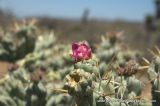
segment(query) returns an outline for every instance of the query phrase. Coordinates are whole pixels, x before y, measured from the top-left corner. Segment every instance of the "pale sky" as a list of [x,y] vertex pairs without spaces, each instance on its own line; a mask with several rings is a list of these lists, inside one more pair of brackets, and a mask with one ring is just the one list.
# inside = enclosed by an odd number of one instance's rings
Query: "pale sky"
[[90,17],[100,18],[105,19],[109,19],[113,20],[118,18],[123,19],[134,21],[143,21],[145,15],[150,14],[154,14],[154,8],[155,10],[154,4],[154,0],[1,0],[0,2],[0,6],[3,8],[8,8],[14,12],[14,13],[20,17],[31,16],[39,15],[37,16],[46,15],[56,17],[61,17],[66,18],[64,17],[71,18],[80,18],[85,8],[89,8],[90,10]]

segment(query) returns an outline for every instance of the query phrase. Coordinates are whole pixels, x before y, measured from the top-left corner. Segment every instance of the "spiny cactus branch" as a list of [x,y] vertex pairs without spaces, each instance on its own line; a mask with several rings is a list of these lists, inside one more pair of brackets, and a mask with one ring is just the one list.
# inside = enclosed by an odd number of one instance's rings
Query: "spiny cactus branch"
[[144,57],[142,57],[143,61],[149,65],[150,64],[149,60],[148,60]]
[[53,92],[60,93],[68,93],[68,90],[62,89],[53,89]]
[[140,66],[139,65],[138,70],[144,70],[149,68],[149,66]]

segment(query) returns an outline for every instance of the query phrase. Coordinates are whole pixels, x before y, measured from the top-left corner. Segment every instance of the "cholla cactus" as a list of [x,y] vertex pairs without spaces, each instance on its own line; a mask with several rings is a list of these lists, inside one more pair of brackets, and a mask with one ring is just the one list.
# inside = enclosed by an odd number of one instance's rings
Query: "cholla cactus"
[[98,47],[96,51],[96,54],[97,56],[100,60],[100,71],[102,76],[103,74],[107,72],[104,71],[110,70],[108,68],[112,65],[106,65],[111,63],[112,63],[112,64],[120,66],[124,66],[126,62],[132,59],[136,59],[136,55],[135,55],[136,53],[127,49],[121,42],[121,39],[120,39],[123,33],[121,32],[117,32],[119,33],[112,32],[114,33],[107,33],[107,37],[102,36],[102,41],[100,45]]
[[[71,48],[70,45],[57,44],[54,36],[53,31],[51,31],[39,34],[33,24],[29,25],[25,24],[24,26],[16,24],[16,29],[17,30],[13,31],[16,37],[15,39],[17,40],[16,45],[14,44],[15,40],[10,39],[11,32],[6,33],[7,37],[2,37],[2,42],[0,48],[5,48],[0,50],[0,57],[4,57],[11,56],[11,60],[13,60],[16,62],[10,64],[8,70],[8,74],[4,78],[0,79],[0,106],[67,106],[134,106],[151,106],[151,104],[146,102],[141,103],[131,102],[127,102],[127,100],[139,100],[144,99],[140,97],[143,87],[142,82],[135,77],[135,74],[140,68],[139,64],[136,61],[134,53],[122,46],[120,36],[123,33],[107,33],[107,38],[102,37],[102,42],[96,51],[96,54],[92,53],[92,51],[90,47],[86,41],[82,42],[73,43]],[[159,100],[159,76],[158,76],[160,65],[159,66],[160,60],[158,55],[152,62],[148,71],[150,79],[152,79],[153,89],[153,94],[156,99]],[[28,48],[30,46],[32,50],[28,52],[22,53],[23,50]],[[21,54],[19,57],[17,53]],[[37,37],[37,40],[34,39]],[[71,49],[72,51],[70,55]]]
[[[118,76],[118,73],[117,73],[113,71],[109,72],[107,76],[102,77],[101,79],[99,69],[97,62],[98,63],[97,59],[94,56],[94,54],[91,55],[93,56],[86,60],[84,59],[82,54],[81,59],[77,58],[75,59],[76,63],[74,63],[74,67],[75,69],[69,73],[66,77],[66,84],[65,88],[67,89],[69,94],[75,98],[76,104],[78,106],[83,106],[81,105],[90,106],[118,106],[127,104],[130,105],[137,106],[138,103],[128,102],[123,103],[117,102],[115,103],[111,102],[107,102],[106,104],[106,99],[117,100],[124,100],[131,99],[135,98],[141,94],[142,90],[142,82],[135,78],[134,74],[139,70],[139,65],[133,60],[131,60],[125,64],[123,73]],[[83,48],[82,51],[80,49],[79,53],[84,53]],[[99,101],[100,98],[104,100],[100,102]],[[136,89],[133,87],[136,86]],[[71,56],[74,58],[76,57]]]
[[[18,59],[13,60],[17,62],[14,63],[10,65],[9,66],[8,70],[9,72],[4,78],[0,79],[0,90],[1,98],[0,105],[5,106],[13,105],[13,106],[40,105],[38,104],[45,106],[54,105],[58,106],[59,105],[63,105],[68,104],[68,106],[70,106],[71,97],[67,95],[66,97],[64,94],[57,94],[51,90],[57,87],[63,87],[64,84],[59,80],[62,80],[66,74],[68,74],[71,69],[72,71],[72,67],[70,67],[70,64],[73,63],[72,59],[68,59],[69,56],[65,55],[69,48],[67,45],[58,44],[60,45],[54,45],[55,43],[55,39],[53,33],[54,32],[46,33],[40,33],[46,35],[40,36],[33,32],[38,30],[37,29],[29,25],[20,25],[16,24],[16,28],[17,29],[12,32],[15,32],[17,38],[14,38],[17,40],[16,42],[12,39],[14,42],[13,44],[18,43],[20,45],[17,45],[22,47],[21,43],[17,42],[25,42],[25,38],[29,40],[31,35],[34,39],[30,41],[34,42],[34,44],[31,48],[35,48],[30,54],[26,53],[26,56],[22,59],[18,61],[16,61]],[[44,73],[44,77],[42,78],[38,77],[41,73],[37,73],[37,69],[44,70],[43,75]],[[13,55],[8,54],[7,59],[8,57],[14,55],[15,57],[16,52],[9,51],[13,53],[11,54]],[[24,49],[24,48],[29,45],[25,43],[22,49]],[[35,41],[35,38],[36,36],[39,39]],[[9,32],[6,34],[13,34]],[[21,55],[20,51],[19,53],[19,57]],[[50,100],[51,101],[46,101],[46,99]],[[6,40],[10,40],[7,37]],[[30,73],[31,75],[31,80],[30,77]],[[18,46],[12,45],[16,47]],[[53,99],[54,97],[54,101],[52,101]],[[12,49],[12,46],[8,46],[11,47]],[[62,98],[65,97],[66,99]],[[29,43],[28,40],[27,43]],[[19,50],[21,50],[20,47]],[[24,90],[27,89],[26,91]],[[60,98],[55,98],[58,97]],[[10,39],[10,35],[9,36]]]
[[[66,82],[65,87],[68,91],[69,94],[74,97],[77,106],[93,106],[93,90],[92,85],[93,75],[94,73],[92,69],[93,69],[93,67],[97,65],[94,60],[92,61],[88,61],[91,60],[92,60],[91,55],[91,51],[89,47],[86,43],[83,43],[79,42],[81,43],[76,43],[72,44],[72,52],[73,54],[71,55],[75,62],[75,69],[69,73],[66,77]],[[97,69],[96,70],[97,72]]]
[[16,26],[13,33],[12,31],[5,33],[4,34],[6,35],[2,36],[0,43],[0,59],[3,60],[15,62],[17,60],[22,58],[27,54],[31,52],[33,52],[35,45],[35,34],[36,30],[34,24],[25,25],[25,24],[22,25],[16,24]]
[[138,63],[137,64],[135,60],[131,60],[127,62],[126,63],[125,65],[122,69],[122,67],[118,69],[118,73],[119,75],[130,76],[134,74],[138,71],[139,66]]
[[47,93],[45,88],[43,84],[40,82],[38,77],[41,77],[39,76],[31,76],[33,81],[35,81],[27,88],[26,93],[26,106],[44,106],[46,103],[46,94],[47,96],[46,92]]
[[75,63],[74,66],[75,69],[83,69],[87,72],[92,73],[90,74],[95,74],[97,77],[99,75],[98,62],[97,58],[94,56],[93,55],[92,59],[82,61],[82,62]]
[[77,69],[73,71],[68,75],[66,77],[66,82],[65,86],[68,91],[68,92],[71,96],[75,97],[76,105],[79,106],[92,106],[93,104],[93,97],[92,82],[92,75],[90,73],[83,71],[85,70],[79,69]]
[[157,53],[155,53],[151,51],[154,55],[154,57],[151,63],[148,61],[149,66],[148,71],[148,76],[152,84],[152,99],[154,102],[153,101],[153,106],[158,106],[160,103],[160,82],[159,84],[160,80],[160,73],[159,75],[160,71],[160,51],[158,47],[156,47]]

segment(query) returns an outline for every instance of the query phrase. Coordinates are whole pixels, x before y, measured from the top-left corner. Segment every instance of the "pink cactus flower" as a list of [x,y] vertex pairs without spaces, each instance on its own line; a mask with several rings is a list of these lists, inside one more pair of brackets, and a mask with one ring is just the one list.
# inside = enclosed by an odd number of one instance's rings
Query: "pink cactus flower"
[[77,62],[90,59],[91,57],[91,50],[89,46],[86,42],[82,42],[78,43],[73,43],[72,46],[72,54],[71,55],[75,62]]

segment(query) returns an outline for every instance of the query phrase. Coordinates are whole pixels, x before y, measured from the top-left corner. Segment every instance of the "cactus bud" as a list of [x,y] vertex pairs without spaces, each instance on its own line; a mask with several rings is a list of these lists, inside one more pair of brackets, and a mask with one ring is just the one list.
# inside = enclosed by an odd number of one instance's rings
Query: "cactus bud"
[[91,50],[88,44],[86,43],[88,42],[81,42],[79,43],[73,43],[72,46],[72,55],[71,53],[72,58],[76,61],[74,62],[77,62],[90,59],[91,57]]

